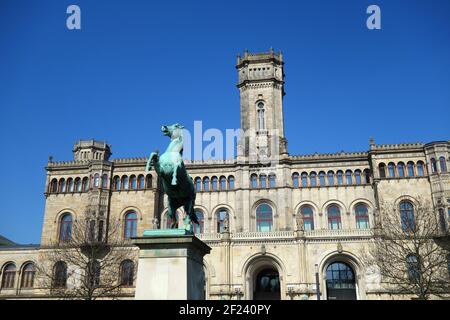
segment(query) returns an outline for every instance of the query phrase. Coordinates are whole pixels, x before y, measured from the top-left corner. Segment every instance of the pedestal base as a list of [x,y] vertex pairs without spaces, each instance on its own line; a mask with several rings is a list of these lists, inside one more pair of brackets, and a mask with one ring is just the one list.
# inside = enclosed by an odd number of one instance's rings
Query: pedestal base
[[134,239],[134,244],[140,248],[136,284],[135,299],[144,300],[201,300],[205,299],[205,282],[203,266],[203,257],[210,252],[211,248],[193,235],[187,232],[179,231],[182,229],[173,229],[171,230],[151,230],[145,231],[143,237]]

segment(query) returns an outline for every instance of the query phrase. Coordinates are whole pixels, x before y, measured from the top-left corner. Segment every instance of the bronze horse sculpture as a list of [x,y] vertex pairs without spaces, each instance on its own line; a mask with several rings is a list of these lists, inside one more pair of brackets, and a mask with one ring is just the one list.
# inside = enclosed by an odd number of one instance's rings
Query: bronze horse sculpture
[[186,171],[182,157],[183,153],[183,127],[179,123],[168,126],[162,126],[161,129],[164,135],[170,137],[171,141],[165,152],[160,157],[158,151],[151,153],[146,166],[146,171],[150,171],[154,167],[157,174],[162,181],[164,191],[168,197],[168,216],[172,222],[170,228],[175,229],[178,222],[176,212],[179,207],[183,206],[186,214],[184,222],[186,230],[189,225],[192,232],[192,223],[199,224],[194,209],[196,195],[193,180]]

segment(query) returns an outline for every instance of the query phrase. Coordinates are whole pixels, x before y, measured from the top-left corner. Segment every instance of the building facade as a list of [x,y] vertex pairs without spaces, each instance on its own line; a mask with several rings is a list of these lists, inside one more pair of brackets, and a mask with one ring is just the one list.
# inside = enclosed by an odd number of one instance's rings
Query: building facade
[[[381,288],[379,275],[361,262],[361,254],[372,240],[381,202],[390,202],[396,205],[413,205],[420,198],[429,200],[440,215],[447,231],[450,221],[450,141],[406,144],[378,145],[371,139],[367,151],[347,153],[292,155],[288,153],[283,121],[284,65],[282,54],[271,51],[265,53],[245,54],[237,60],[241,129],[255,131],[256,141],[250,145],[256,148],[258,156],[276,157],[278,161],[267,164],[252,160],[249,144],[239,147],[236,159],[221,161],[185,161],[186,168],[193,179],[197,191],[196,211],[201,223],[195,227],[196,235],[213,249],[205,258],[206,294],[209,299],[316,299],[316,272],[322,299],[386,299],[395,298]],[[29,298],[46,296],[44,292],[30,282],[34,265],[39,264],[39,251],[69,236],[73,221],[89,218],[98,234],[108,233],[107,226],[111,221],[119,221],[124,238],[139,236],[146,229],[165,228],[170,222],[166,217],[167,203],[155,172],[145,172],[146,158],[111,159],[111,149],[108,144],[96,141],[79,141],[73,148],[74,160],[57,162],[49,158],[45,191],[45,212],[40,246],[23,247],[7,242],[0,246],[0,263],[2,283],[0,298]],[[134,295],[132,284],[123,296],[131,299]]]

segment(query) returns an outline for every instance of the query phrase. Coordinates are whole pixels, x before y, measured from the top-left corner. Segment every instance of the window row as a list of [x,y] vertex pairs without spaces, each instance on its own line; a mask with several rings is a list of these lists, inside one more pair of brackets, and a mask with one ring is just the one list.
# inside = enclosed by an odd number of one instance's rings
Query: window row
[[277,186],[276,179],[276,175],[272,174],[267,175],[265,174],[260,174],[259,176],[256,174],[252,174],[250,177],[250,186],[252,189],[263,188],[274,188]]
[[130,176],[124,175],[120,177],[118,176],[114,176],[112,189],[115,191],[126,190],[135,190],[152,189],[152,175],[148,174],[145,176],[141,174],[137,176],[133,175]]
[[353,185],[370,184],[371,180],[371,174],[369,169],[361,170],[358,169],[353,172],[352,170],[348,170],[344,173],[341,169],[336,172],[332,171],[328,171],[326,174],[324,171],[320,171],[318,174],[314,171],[310,172],[311,173],[304,172],[299,175],[299,173],[295,172],[292,175],[292,183],[295,188],[302,187],[308,187],[346,185]]
[[426,172],[426,167],[422,161],[415,163],[413,161],[409,161],[405,166],[405,162],[399,162],[396,164],[392,162],[388,163],[387,168],[385,163],[381,163],[378,165],[380,178],[384,178],[388,177],[390,178],[401,177],[399,178],[408,177],[420,177],[425,176]]
[[430,159],[431,165],[432,173],[437,173],[438,171],[438,162],[439,164],[440,172],[444,172],[443,173],[447,172],[447,162],[445,157],[443,156],[441,156],[438,161],[434,158],[432,158]]
[[220,176],[220,179],[214,176],[210,179],[209,177],[195,177],[194,182],[195,188],[197,192],[206,191],[218,191],[235,190],[235,180],[234,176],[228,176],[228,178],[224,176]]
[[[9,262],[3,267],[2,272],[1,289],[15,289],[15,282],[18,271],[15,263]],[[36,270],[35,266],[33,262],[27,262],[21,267],[20,278],[20,288],[33,288]]]

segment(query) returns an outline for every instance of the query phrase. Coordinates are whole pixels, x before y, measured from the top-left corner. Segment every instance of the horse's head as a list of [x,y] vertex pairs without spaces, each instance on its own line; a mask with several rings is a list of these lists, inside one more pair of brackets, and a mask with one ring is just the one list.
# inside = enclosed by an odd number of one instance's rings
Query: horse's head
[[161,127],[161,131],[164,133],[162,134],[171,138],[177,137],[181,134],[181,130],[185,127],[177,123],[172,125],[167,126],[165,125]]

